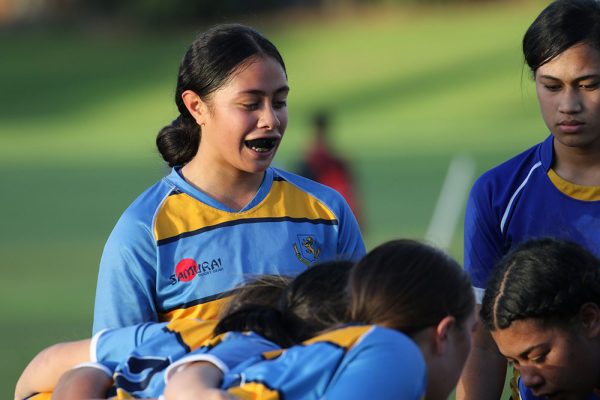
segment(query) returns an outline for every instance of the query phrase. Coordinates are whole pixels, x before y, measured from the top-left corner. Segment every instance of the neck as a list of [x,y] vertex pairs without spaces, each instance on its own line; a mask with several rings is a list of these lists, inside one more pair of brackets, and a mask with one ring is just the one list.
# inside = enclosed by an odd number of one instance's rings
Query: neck
[[253,199],[261,185],[265,172],[249,173],[241,171],[225,171],[219,168],[209,168],[203,167],[192,160],[182,168],[181,172],[185,180],[197,189],[230,208],[237,211],[243,208]]
[[600,186],[600,152],[586,149],[565,146],[559,143],[555,139],[554,144],[554,151],[555,155],[552,167],[557,174],[564,179],[572,183],[585,186]]

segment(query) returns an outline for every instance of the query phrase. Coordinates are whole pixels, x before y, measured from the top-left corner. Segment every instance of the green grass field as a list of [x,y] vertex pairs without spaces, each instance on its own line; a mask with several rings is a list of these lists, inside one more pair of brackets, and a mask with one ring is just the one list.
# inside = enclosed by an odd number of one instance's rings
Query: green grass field
[[[0,36],[0,163],[2,226],[0,233],[0,300],[3,305],[0,329],[5,356],[0,364],[0,398],[9,398],[21,369],[38,350],[51,343],[90,336],[97,265],[106,238],[121,212],[139,193],[167,171],[153,147],[155,132],[176,116],[172,99],[178,62],[195,32],[182,30],[174,33],[83,33],[67,30],[59,32],[15,33]],[[414,8],[375,10],[313,17],[272,19],[268,25],[256,25],[276,43],[286,58],[291,89],[289,102],[290,124],[276,164],[292,168],[307,143],[310,113],[323,107],[334,113],[334,136],[339,148],[352,160],[359,178],[366,223],[365,237],[369,248],[390,238],[424,236],[449,163],[455,154],[465,154],[475,159],[479,173],[544,138],[547,132],[538,114],[532,85],[523,64],[519,46],[523,32],[546,2],[522,1],[512,4],[495,4],[454,8]],[[449,252],[462,259],[462,230],[457,230]]]

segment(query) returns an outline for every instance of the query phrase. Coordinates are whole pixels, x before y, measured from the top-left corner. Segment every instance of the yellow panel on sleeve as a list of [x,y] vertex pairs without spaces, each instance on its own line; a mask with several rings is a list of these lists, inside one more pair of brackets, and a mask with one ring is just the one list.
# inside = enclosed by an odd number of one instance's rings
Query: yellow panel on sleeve
[[351,326],[334,330],[317,336],[304,342],[304,344],[313,344],[319,342],[327,342],[332,343],[347,350],[351,348],[369,331],[374,327],[371,325],[362,325],[360,326]]
[[264,384],[256,382],[250,382],[238,387],[230,388],[227,392],[235,396],[240,399],[247,400],[278,400],[281,398],[278,392],[267,387]]

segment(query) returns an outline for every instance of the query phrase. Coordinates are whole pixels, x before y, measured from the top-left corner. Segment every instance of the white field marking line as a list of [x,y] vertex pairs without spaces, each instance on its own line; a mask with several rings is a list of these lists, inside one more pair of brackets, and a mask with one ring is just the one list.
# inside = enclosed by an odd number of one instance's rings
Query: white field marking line
[[475,173],[475,163],[473,159],[465,155],[455,155],[451,161],[427,231],[425,236],[425,240],[438,246],[444,249],[448,249],[451,243],[457,228]]

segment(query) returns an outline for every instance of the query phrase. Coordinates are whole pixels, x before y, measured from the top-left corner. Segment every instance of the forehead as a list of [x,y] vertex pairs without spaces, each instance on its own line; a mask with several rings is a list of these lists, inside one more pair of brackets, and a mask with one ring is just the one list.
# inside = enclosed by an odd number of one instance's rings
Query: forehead
[[558,341],[559,338],[564,338],[570,334],[568,332],[555,326],[542,326],[539,321],[532,319],[515,320],[508,328],[495,330],[491,332],[492,336],[500,351],[504,356],[516,358],[528,350],[541,345],[545,345],[549,346]]
[[220,90],[233,93],[252,91],[260,91],[270,93],[283,89],[287,89],[287,80],[285,72],[280,63],[270,56],[260,57],[254,56],[245,61],[234,70],[229,80]]
[[600,52],[595,48],[584,43],[573,45],[569,48],[552,60],[538,68],[536,72],[536,77],[550,77],[565,81],[572,80],[585,76],[592,75],[600,75]]

